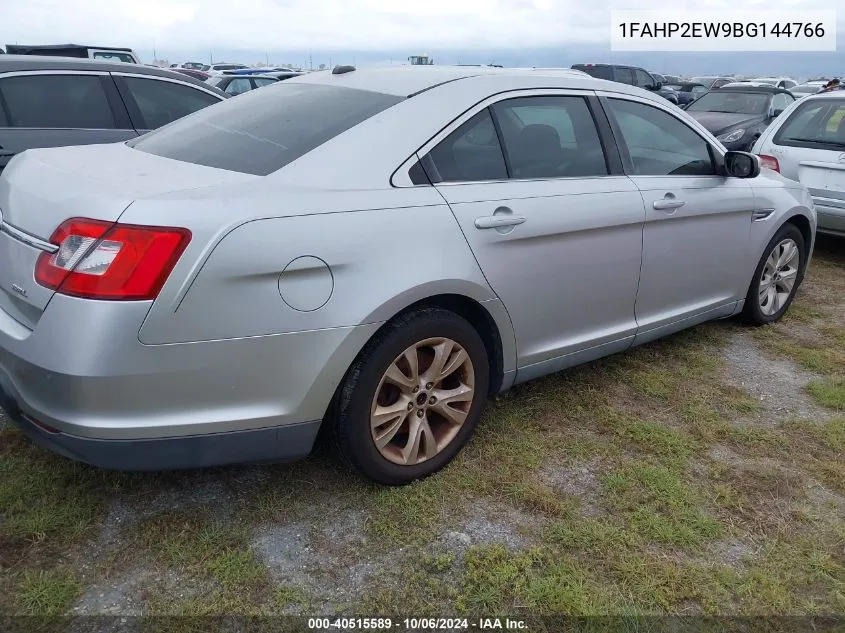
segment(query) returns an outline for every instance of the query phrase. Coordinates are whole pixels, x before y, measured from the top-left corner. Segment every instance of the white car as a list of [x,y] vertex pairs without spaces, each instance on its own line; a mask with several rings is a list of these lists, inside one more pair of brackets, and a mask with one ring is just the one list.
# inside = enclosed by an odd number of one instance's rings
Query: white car
[[783,88],[788,90],[797,85],[798,82],[788,77],[759,77],[751,80],[752,82],[770,85],[780,88]]
[[248,65],[231,63],[216,63],[202,69],[211,75],[219,75],[224,73],[224,71],[243,69],[249,68]]
[[818,231],[845,237],[845,91],[834,91],[808,96],[793,103],[766,129],[753,148],[753,152],[759,155],[763,165],[805,185],[812,195],[818,218]]
[[826,81],[809,81],[795,86],[789,90],[795,97],[796,99],[800,99],[810,95],[820,92],[826,84]]

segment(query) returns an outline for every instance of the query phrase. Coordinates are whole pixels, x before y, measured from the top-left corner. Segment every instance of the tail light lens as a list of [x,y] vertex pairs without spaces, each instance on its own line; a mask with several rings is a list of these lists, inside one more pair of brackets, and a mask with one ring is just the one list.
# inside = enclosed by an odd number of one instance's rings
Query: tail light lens
[[74,218],[63,222],[49,240],[60,248],[56,253],[42,253],[36,263],[35,278],[39,284],[63,294],[85,298],[109,300],[150,300],[155,298],[190,240],[191,232],[183,228],[134,226],[81,218]]
[[762,167],[770,169],[779,172],[779,162],[775,157],[767,155],[759,155],[760,162]]

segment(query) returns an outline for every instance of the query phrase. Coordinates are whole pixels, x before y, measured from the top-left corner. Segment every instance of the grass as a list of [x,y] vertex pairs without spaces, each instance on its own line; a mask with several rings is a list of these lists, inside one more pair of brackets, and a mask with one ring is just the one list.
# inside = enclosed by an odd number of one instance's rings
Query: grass
[[18,585],[17,600],[22,613],[29,615],[56,616],[64,614],[82,592],[82,587],[79,581],[71,570],[61,569],[46,571],[27,571],[23,573]]
[[[524,616],[558,614],[576,616],[617,615],[632,617],[630,630],[649,630],[641,615],[845,615],[845,418],[842,414],[845,373],[845,258],[836,247],[821,249],[796,302],[783,322],[751,331],[751,338],[763,353],[816,374],[803,395],[817,415],[804,418],[762,406],[754,395],[727,381],[722,352],[741,328],[729,322],[710,324],[628,352],[519,386],[492,402],[471,444],[439,475],[402,488],[383,488],[363,483],[322,452],[298,464],[156,475],[125,475],[94,470],[40,450],[11,429],[0,429],[0,614],[67,614],[87,588],[107,586],[125,602],[154,615],[284,614]],[[196,631],[197,618],[175,617],[150,620],[154,631]],[[289,536],[255,540],[276,527]]]

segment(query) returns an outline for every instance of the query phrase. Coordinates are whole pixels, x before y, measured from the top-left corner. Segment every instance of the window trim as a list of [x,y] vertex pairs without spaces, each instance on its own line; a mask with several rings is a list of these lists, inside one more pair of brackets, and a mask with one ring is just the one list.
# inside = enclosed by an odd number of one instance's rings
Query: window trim
[[[114,97],[104,79],[110,75],[109,71],[87,70],[66,70],[31,70],[4,72],[0,74],[0,82],[7,78],[35,76],[77,75],[98,77],[116,126],[112,128],[49,127],[36,127],[0,126],[1,130],[64,130],[99,131],[133,130],[125,110],[116,109],[119,104],[114,101]],[[7,122],[11,123],[11,119],[5,99],[0,95],[0,107],[4,108]],[[120,127],[127,124],[129,127]]]
[[[620,154],[625,174],[630,177],[645,178],[664,178],[668,177],[703,178],[725,177],[724,166],[724,155],[727,151],[722,149],[709,138],[710,133],[703,128],[697,129],[700,124],[693,126],[663,104],[628,94],[602,91],[598,94],[600,103],[608,119],[616,145]],[[633,102],[660,110],[673,117],[702,139],[706,144],[715,168],[716,173],[708,175],[681,175],[635,174],[628,147],[608,102],[611,99],[615,99]]]
[[[603,178],[624,176],[622,160],[618,152],[613,150],[614,141],[607,116],[600,104],[595,90],[564,88],[531,88],[507,90],[488,96],[460,114],[431,138],[399,166],[394,172],[390,180],[391,185],[397,188],[443,186],[459,186],[463,185],[514,182],[532,182],[565,181],[588,178]],[[502,140],[498,129],[499,125],[492,107],[496,103],[512,99],[534,97],[564,97],[566,96],[583,98],[593,117],[608,169],[608,174],[595,176],[578,176],[554,178],[542,178],[443,182],[428,184],[414,184],[409,176],[410,169],[418,162],[423,162],[424,157],[436,146],[459,127],[485,109],[490,108],[500,145]],[[506,156],[506,164],[509,174],[510,170]]]

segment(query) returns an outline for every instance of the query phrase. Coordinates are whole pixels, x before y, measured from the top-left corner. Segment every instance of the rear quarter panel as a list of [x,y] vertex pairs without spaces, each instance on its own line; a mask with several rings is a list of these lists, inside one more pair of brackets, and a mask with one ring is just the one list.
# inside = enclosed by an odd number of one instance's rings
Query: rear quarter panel
[[[314,212],[282,217],[255,218],[228,225],[220,222],[227,208],[261,203],[249,198],[222,202],[216,210],[208,209],[209,202],[163,201],[134,203],[120,219],[125,222],[172,223],[174,214],[191,215],[192,242],[148,314],[139,335],[142,344],[161,344],[220,340],[384,322],[409,305],[436,294],[455,293],[483,302],[499,303],[486,282],[448,206],[433,188],[419,188],[373,192],[319,193],[287,196],[295,208],[310,207]],[[206,208],[206,214],[186,214],[192,203]],[[281,195],[278,204],[284,209],[286,196]],[[328,213],[325,209],[345,209]]]

